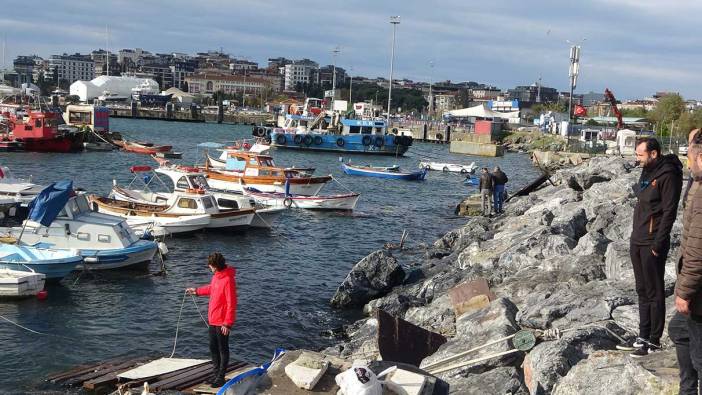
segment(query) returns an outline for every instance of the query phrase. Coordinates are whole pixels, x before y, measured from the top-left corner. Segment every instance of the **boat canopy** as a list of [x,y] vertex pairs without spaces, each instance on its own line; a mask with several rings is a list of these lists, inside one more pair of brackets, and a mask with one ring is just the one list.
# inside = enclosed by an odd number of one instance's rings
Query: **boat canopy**
[[54,220],[65,206],[73,192],[73,183],[69,180],[64,180],[52,184],[48,186],[37,195],[30,203],[28,207],[29,211],[28,219],[39,223],[45,226],[49,226]]

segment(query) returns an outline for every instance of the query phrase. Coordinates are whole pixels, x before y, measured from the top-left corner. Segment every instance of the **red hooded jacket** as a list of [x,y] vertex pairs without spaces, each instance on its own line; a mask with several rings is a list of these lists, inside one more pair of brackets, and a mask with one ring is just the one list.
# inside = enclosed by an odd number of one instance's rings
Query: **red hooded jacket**
[[209,325],[232,327],[236,319],[237,296],[236,289],[236,283],[235,276],[237,271],[233,268],[228,266],[223,269],[214,273],[210,285],[197,288],[196,293],[197,296],[210,296],[208,311],[208,317]]

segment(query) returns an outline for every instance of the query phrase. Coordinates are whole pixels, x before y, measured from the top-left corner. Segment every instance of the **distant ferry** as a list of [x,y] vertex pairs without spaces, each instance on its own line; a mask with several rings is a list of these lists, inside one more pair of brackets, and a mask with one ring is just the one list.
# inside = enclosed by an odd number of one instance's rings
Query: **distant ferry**
[[384,119],[370,117],[359,119],[344,117],[337,111],[322,110],[322,99],[307,98],[304,108],[299,111],[292,107],[290,112],[285,115],[283,123],[280,127],[269,127],[259,126],[254,128],[253,135],[260,137],[269,137],[272,147],[303,150],[401,156],[405,154],[412,144],[412,137],[393,134],[387,132],[387,125]]

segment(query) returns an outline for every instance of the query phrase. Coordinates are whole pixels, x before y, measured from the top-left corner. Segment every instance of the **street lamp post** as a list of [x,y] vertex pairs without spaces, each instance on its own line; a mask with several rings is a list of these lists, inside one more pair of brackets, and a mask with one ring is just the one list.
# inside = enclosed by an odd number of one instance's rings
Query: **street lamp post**
[[430,71],[430,75],[429,96],[429,112],[428,116],[430,121],[432,119],[434,107],[434,101],[432,89],[433,81],[433,69],[434,63],[433,61],[429,61]]
[[387,123],[386,127],[390,128],[390,116],[391,104],[392,82],[393,77],[394,57],[395,38],[396,32],[396,27],[400,22],[400,16],[390,16],[390,22],[393,27],[392,41],[391,52],[390,73],[389,82],[388,103],[387,112]]
[[352,98],[352,90],[353,74],[352,76],[353,70],[353,66],[350,66],[350,70],[349,68],[350,73],[350,77],[349,94],[349,104],[353,105]]
[[332,87],[332,110],[333,108],[333,104],[335,99],[336,75],[335,67],[337,54],[340,52],[340,48],[337,46],[332,50],[333,56],[333,66]]
[[574,90],[576,86],[579,72],[580,46],[578,45],[572,45],[570,51],[570,66],[569,70],[570,84],[570,92],[568,109],[569,119],[567,131],[567,144],[568,150],[570,147],[570,137],[572,126],[572,107]]

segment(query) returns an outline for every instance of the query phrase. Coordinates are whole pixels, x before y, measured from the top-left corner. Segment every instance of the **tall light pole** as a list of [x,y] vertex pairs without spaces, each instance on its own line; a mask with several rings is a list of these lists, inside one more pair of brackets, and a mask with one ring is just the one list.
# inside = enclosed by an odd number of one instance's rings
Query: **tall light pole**
[[340,50],[339,46],[337,46],[332,50],[333,58],[333,66],[332,87],[332,110],[333,108],[333,104],[335,99],[336,75],[335,67],[336,65],[336,58]]
[[400,16],[390,16],[390,22],[393,27],[392,41],[391,52],[390,73],[389,82],[388,101],[387,114],[387,123],[386,127],[389,129],[390,125],[391,97],[392,89],[393,69],[394,65],[394,51],[395,43],[396,27],[400,22]]
[[569,149],[570,143],[570,133],[572,126],[572,107],[574,90],[577,84],[577,80],[579,72],[579,67],[580,51],[581,47],[578,45],[573,45],[570,49],[570,66],[569,70],[570,84],[570,92],[568,110],[569,115],[569,119],[567,131],[567,146]]
[[434,103],[433,92],[432,93],[433,77],[433,69],[434,63],[433,61],[429,61],[430,71],[430,75],[429,96],[429,113],[428,115],[430,120],[432,119]]
[[353,70],[353,66],[350,66],[350,70],[349,68],[350,74],[349,72],[350,77],[349,94],[349,104],[353,105],[352,100],[352,90],[353,74],[352,76]]

